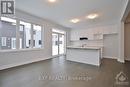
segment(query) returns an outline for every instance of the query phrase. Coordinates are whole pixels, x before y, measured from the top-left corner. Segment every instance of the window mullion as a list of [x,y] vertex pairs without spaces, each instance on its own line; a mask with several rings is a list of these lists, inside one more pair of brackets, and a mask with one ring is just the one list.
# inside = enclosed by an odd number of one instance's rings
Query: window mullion
[[[2,26],[1,19],[1,15],[0,18],[0,29]],[[1,46],[2,44],[1,43],[3,42],[0,42],[0,49],[1,51]],[[0,41],[2,39],[0,36]]]
[[16,49],[19,49],[20,45],[19,47],[20,41],[19,43],[20,34],[19,30],[20,24],[20,20],[18,18],[16,21]]
[[31,48],[33,48],[33,39],[34,41],[33,34],[33,24],[31,24]]
[[44,43],[43,45],[44,41],[44,27],[42,25],[41,29],[42,27],[41,32],[41,43],[42,41],[41,45],[42,43],[41,48],[44,48]]

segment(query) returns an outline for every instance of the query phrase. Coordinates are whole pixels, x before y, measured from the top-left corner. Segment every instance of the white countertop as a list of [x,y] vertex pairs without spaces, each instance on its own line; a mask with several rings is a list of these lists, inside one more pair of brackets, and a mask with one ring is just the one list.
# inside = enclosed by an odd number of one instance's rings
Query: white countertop
[[68,49],[78,49],[91,50],[99,50],[104,46],[83,46],[85,47],[79,46],[67,46]]

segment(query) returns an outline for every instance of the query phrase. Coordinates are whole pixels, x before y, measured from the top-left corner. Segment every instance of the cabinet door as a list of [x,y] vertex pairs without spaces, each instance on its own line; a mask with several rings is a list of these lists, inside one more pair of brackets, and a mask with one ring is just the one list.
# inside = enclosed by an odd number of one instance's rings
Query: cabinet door
[[76,31],[72,30],[71,33],[70,38],[72,41],[79,40],[79,33]]
[[87,35],[89,40],[93,40],[94,38],[93,34],[94,36],[94,30],[93,29],[89,29],[87,32]]
[[103,34],[94,34],[94,40],[99,40],[103,39]]
[[103,34],[114,34],[118,33],[118,30],[116,29],[118,29],[116,25],[114,26],[109,26],[103,29]]

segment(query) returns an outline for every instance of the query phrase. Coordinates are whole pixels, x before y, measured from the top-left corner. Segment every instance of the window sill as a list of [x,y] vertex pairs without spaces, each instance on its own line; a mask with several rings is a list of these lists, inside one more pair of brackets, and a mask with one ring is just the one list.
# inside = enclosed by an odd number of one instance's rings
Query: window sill
[[13,52],[19,52],[32,51],[39,51],[45,49],[43,48],[29,48],[27,49],[20,49],[8,50],[0,50],[0,53]]

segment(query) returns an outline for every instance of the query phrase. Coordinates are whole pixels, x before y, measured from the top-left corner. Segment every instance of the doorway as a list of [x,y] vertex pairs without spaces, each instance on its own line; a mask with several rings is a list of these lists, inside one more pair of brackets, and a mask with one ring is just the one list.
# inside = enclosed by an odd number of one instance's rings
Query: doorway
[[124,29],[125,35],[124,34],[125,37],[125,60],[129,60],[130,62],[130,23],[126,23],[125,26],[125,31]]
[[125,47],[124,52],[125,60],[126,60],[130,61],[130,13],[129,13],[125,21],[124,35],[124,49]]
[[52,33],[52,54],[53,56],[64,55],[65,53],[65,33],[60,32],[53,30]]

